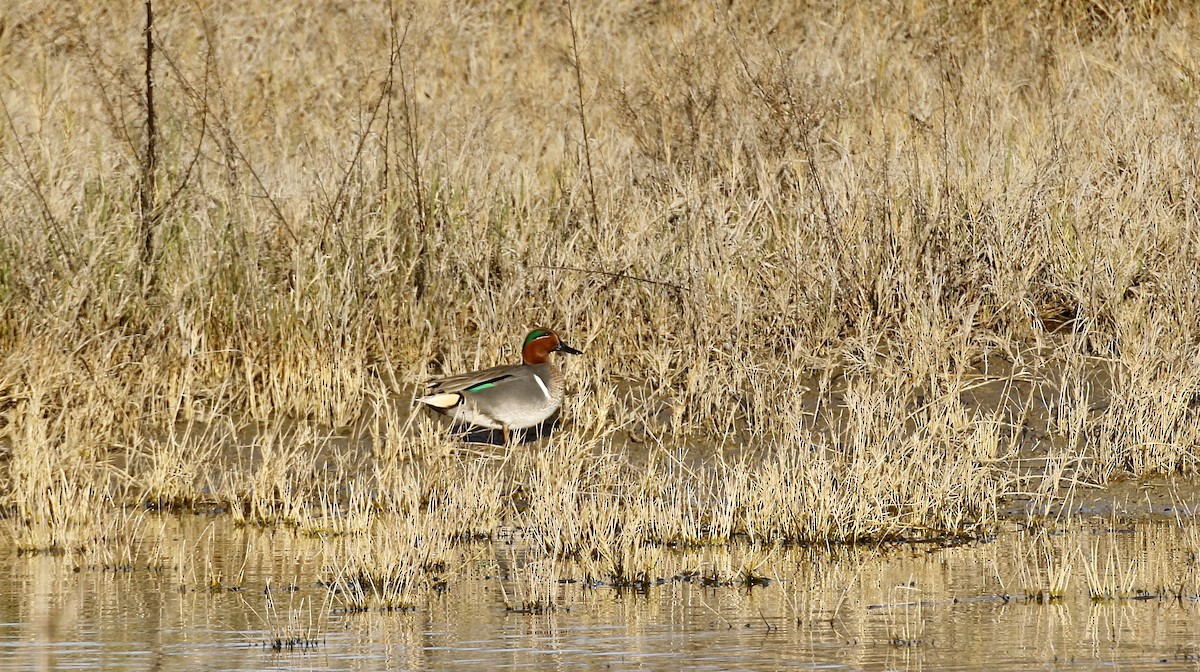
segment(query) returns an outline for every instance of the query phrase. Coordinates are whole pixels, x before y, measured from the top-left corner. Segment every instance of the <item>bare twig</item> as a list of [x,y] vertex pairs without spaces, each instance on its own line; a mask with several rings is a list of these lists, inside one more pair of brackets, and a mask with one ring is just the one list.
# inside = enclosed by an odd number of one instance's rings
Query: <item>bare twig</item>
[[[425,292],[426,272],[424,251],[429,223],[429,209],[422,178],[419,150],[419,139],[416,120],[416,110],[411,96],[407,70],[402,58],[403,49],[411,22],[406,24],[403,32],[397,36],[395,8],[390,8],[391,25],[389,38],[391,50],[390,63],[399,73],[403,129],[407,152],[408,170],[416,210],[415,229],[413,237],[414,248],[410,252],[410,258],[414,260],[411,276],[413,280],[416,300],[420,301]],[[389,86],[393,74],[389,70]]]
[[54,266],[62,274],[61,266],[65,266],[67,274],[74,274],[72,259],[66,248],[64,233],[58,220],[54,217],[42,188],[40,180],[36,176],[33,166],[9,109],[2,96],[0,96],[0,108],[3,112],[13,135],[13,140],[21,159],[26,186],[35,196],[44,222],[50,229],[52,233],[52,238],[58,248],[59,263]]
[[214,67],[215,53],[211,26],[201,7],[196,6],[203,30],[205,45],[204,68],[201,89],[197,91],[187,76],[172,57],[169,51],[164,50],[160,44],[158,50],[170,70],[198,110],[200,117],[199,129],[193,154],[174,189],[160,207],[160,212],[166,212],[178,198],[189,183],[202,152],[203,145],[208,133],[208,125],[210,114],[208,99],[211,73]]
[[632,280],[633,281],[667,288],[671,289],[681,294],[687,293],[688,290],[682,286],[674,283],[649,279],[631,275],[623,272],[613,272],[594,269],[588,269],[570,266],[562,265],[532,264],[531,268],[540,268],[550,270],[559,270],[599,275],[616,279]]
[[[810,113],[801,112],[806,109],[796,97],[785,76],[780,78],[780,87],[786,100],[781,100],[781,96],[769,90],[766,84],[752,66],[741,44],[739,37],[732,24],[726,23],[730,38],[744,74],[758,96],[776,117],[791,123],[797,142],[804,151],[808,177],[816,192],[826,227],[826,233],[835,263],[831,271],[831,303],[845,266],[842,252],[837,243],[835,222],[825,187],[817,170],[817,157],[809,133],[818,125]],[[786,74],[788,70],[780,50],[776,46],[775,50],[780,73]]]
[[340,211],[344,204],[346,192],[348,188],[351,176],[358,163],[378,114],[384,102],[389,96],[388,87],[384,86],[371,108],[370,114],[365,127],[361,132],[352,157],[343,175],[333,201],[326,215],[323,227],[323,234],[327,235],[331,224],[340,215]]
[[154,51],[153,28],[153,0],[144,0],[145,16],[144,39],[144,65],[145,127],[146,139],[139,196],[143,236],[142,259],[143,270],[147,275],[147,286],[153,285],[154,277],[154,233],[157,217],[155,209],[157,119],[154,100],[153,59]]
[[599,225],[599,215],[597,203],[593,167],[590,149],[590,138],[584,104],[582,85],[582,74],[576,25],[570,0],[564,0],[569,25],[571,30],[572,50],[572,62],[575,78],[579,120],[582,130],[584,151],[588,182],[592,221],[594,226]]

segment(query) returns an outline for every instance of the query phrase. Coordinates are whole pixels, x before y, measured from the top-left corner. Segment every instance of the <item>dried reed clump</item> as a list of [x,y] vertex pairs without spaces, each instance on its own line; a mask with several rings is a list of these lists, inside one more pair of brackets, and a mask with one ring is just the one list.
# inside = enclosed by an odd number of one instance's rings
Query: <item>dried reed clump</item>
[[1066,597],[1072,585],[1072,577],[1076,569],[1076,563],[1079,559],[1077,537],[1070,535],[1054,535],[1045,529],[1029,533],[1031,543],[1020,545],[1025,555],[1018,559],[1019,579],[1026,599],[1039,603],[1048,603],[1060,601]]
[[236,461],[225,469],[220,489],[221,499],[227,503],[236,522],[248,524],[269,525],[277,524],[298,525],[307,518],[309,507],[318,501],[325,481],[318,464],[319,453],[325,445],[325,439],[317,429],[308,425],[282,426],[276,424],[258,428],[246,444],[238,444]]
[[1117,384],[1138,390],[1113,400],[1094,429],[1094,449],[1098,465],[1109,474],[1119,471],[1147,474],[1176,472],[1194,473],[1200,451],[1200,416],[1197,412],[1196,395],[1200,387],[1200,375],[1195,372],[1195,360],[1187,360],[1159,367],[1141,367],[1121,370],[1114,378]]
[[380,514],[374,517],[364,533],[338,536],[326,540],[326,571],[329,589],[336,593],[348,609],[358,611],[372,609],[411,609],[419,604],[427,591],[444,585],[452,540],[443,534],[436,519],[429,515]]
[[728,542],[744,537],[755,543],[853,542],[885,538],[919,538],[981,535],[997,517],[996,502],[1010,487],[1010,476],[1001,468],[1000,423],[986,417],[974,417],[953,395],[932,400],[906,414],[899,413],[894,400],[902,391],[864,379],[852,382],[847,392],[848,425],[827,433],[795,428],[789,435],[768,443],[763,453],[729,461],[695,460],[682,451],[652,449],[647,464],[634,466],[617,454],[586,455],[569,437],[552,440],[545,449],[528,454],[516,467],[514,478],[521,482],[526,505],[514,522],[535,545],[559,556],[610,558],[622,576],[628,574],[626,559],[646,545],[693,546]]
[[802,430],[799,418],[792,418],[798,426],[770,450],[761,464],[741,461],[732,466],[719,499],[728,502],[737,513],[733,529],[760,541],[852,541],[875,538],[936,536],[940,534],[974,536],[996,518],[995,503],[1009,489],[1006,473],[997,466],[1001,453],[999,423],[987,417],[976,417],[963,406],[956,393],[924,400],[899,384],[879,384],[874,378],[848,380],[843,423],[825,431]]
[[351,479],[346,483],[327,483],[318,489],[317,502],[307,507],[304,512],[304,517],[299,523],[299,533],[309,537],[327,538],[340,536],[364,534],[369,530],[376,509],[371,486],[362,477]]
[[[558,610],[564,606],[560,597],[562,590],[562,572],[570,563],[557,555],[537,546],[520,552],[510,546],[508,556],[500,565],[507,568],[507,574],[501,581],[502,595],[508,611],[532,614],[544,614]],[[505,583],[512,585],[512,593],[505,587]]]
[[1094,602],[1118,602],[1134,600],[1168,600],[1195,599],[1199,587],[1192,562],[1179,562],[1193,544],[1197,526],[1194,520],[1156,521],[1126,527],[1114,513],[1107,521],[1098,521],[1098,528],[1089,525],[1069,524],[1054,530],[1023,531],[1021,540],[1011,546],[1018,555],[1016,565],[1025,597],[1036,602],[1055,602],[1082,594]]
[[371,433],[373,449],[364,471],[371,494],[371,506],[379,511],[398,514],[429,514],[438,520],[441,533],[455,540],[467,540],[494,536],[501,523],[506,483],[503,455],[467,449],[451,435],[438,429],[426,418],[414,424],[415,417],[390,405],[377,405]]
[[[1166,319],[1180,319],[1181,315],[1165,316],[1157,309],[1147,306],[1142,311],[1132,306],[1119,315],[1119,329],[1112,348],[1115,352],[1110,364],[1112,387],[1123,392],[1111,396],[1091,432],[1093,456],[1105,476],[1118,471],[1128,471],[1136,474],[1193,472],[1199,456],[1200,436],[1198,429],[1197,394],[1200,389],[1200,373],[1196,372],[1195,326],[1164,324]],[[1200,315],[1188,305],[1186,315]]]
[[163,430],[147,435],[135,431],[127,448],[126,469],[135,486],[130,489],[130,495],[138,499],[130,504],[144,505],[156,509],[184,509],[193,508],[213,499],[211,484],[215,477],[214,467],[223,448],[233,444],[236,439],[236,432],[231,423],[199,423],[193,420],[178,424],[172,423]]
[[[5,525],[19,551],[61,553],[79,557],[84,565],[113,567],[125,563],[138,532],[136,518],[121,509],[120,497],[123,487],[107,457],[106,437],[114,436],[120,416],[110,405],[100,389],[77,377],[80,372],[71,367],[57,368],[52,361],[24,366],[7,372],[9,394],[0,413],[5,448],[3,502]],[[13,393],[13,377],[23,383],[19,393]],[[65,387],[61,378],[74,379]]]
[[288,591],[288,604],[282,605],[273,591],[269,587],[265,594],[262,612],[254,611],[261,618],[263,629],[262,647],[276,653],[305,651],[317,648],[325,643],[321,633],[328,625],[329,607],[328,603],[322,605],[314,612],[313,600],[301,597],[297,602],[294,592]]

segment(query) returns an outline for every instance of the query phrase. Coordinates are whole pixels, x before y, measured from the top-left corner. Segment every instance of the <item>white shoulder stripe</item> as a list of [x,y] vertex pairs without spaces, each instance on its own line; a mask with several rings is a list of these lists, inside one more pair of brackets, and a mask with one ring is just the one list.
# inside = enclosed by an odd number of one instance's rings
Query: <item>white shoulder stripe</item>
[[545,396],[547,400],[552,400],[550,392],[545,383],[541,380],[540,376],[534,374],[533,377],[536,382],[541,389]]

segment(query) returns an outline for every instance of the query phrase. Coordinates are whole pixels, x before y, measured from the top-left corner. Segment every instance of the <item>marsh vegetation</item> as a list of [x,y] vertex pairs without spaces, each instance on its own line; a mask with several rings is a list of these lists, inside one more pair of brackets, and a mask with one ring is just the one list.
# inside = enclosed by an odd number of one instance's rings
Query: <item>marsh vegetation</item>
[[[997,534],[1017,501],[1022,526],[1049,527],[1080,493],[1130,479],[1189,479],[1197,468],[1200,313],[1199,14],[1186,2],[819,3],[331,3],[154,5],[149,69],[141,3],[11,1],[0,10],[0,489],[7,538],[20,552],[65,554],[77,568],[204,566],[212,559],[138,555],[160,512],[202,513],[320,543],[319,579],[344,609],[408,610],[463,576],[463,550],[482,540],[517,540],[521,561],[495,556],[523,578],[503,599],[513,611],[547,613],[560,605],[561,579],[637,588],[661,580],[672,553],[729,546],[751,555],[782,546],[971,541]],[[428,378],[515,361],[518,339],[534,325],[549,325],[588,354],[567,362],[568,398],[554,435],[519,447],[464,446],[433,419],[410,412],[414,390]],[[1094,600],[1124,599],[1128,561],[1095,554],[1086,573]],[[716,585],[752,586],[768,573],[754,557],[707,577]],[[1029,564],[1052,599],[1066,565],[1049,551]],[[315,627],[270,610],[288,641],[310,643]],[[229,577],[196,570],[218,592]]]

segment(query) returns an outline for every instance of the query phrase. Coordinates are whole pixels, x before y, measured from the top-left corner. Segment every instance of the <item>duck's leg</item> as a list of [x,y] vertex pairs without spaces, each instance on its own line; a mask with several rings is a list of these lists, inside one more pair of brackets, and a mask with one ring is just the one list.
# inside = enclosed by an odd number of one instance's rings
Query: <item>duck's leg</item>
[[509,445],[510,436],[510,432],[509,428],[507,424],[502,424],[502,430],[503,444],[506,449]]

